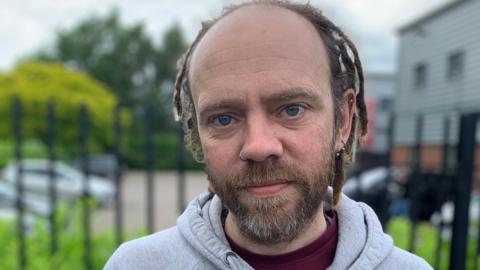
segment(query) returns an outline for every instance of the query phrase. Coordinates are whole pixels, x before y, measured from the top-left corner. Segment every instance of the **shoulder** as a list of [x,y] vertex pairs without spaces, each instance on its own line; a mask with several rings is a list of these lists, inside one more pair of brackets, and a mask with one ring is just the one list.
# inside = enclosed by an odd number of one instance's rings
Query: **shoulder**
[[411,253],[396,247],[394,247],[391,252],[379,266],[379,269],[402,269],[428,270],[433,269],[424,259],[417,256]]
[[184,239],[176,227],[173,227],[166,230],[150,235],[129,241],[122,244],[114,253],[110,258],[104,268],[104,270],[123,269],[121,270],[138,269],[181,269],[190,268],[196,262],[195,258],[201,259]]

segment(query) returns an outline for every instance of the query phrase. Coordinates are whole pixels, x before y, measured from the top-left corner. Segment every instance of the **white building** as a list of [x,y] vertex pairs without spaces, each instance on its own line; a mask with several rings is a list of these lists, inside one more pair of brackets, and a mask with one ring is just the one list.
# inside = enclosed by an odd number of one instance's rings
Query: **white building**
[[388,151],[388,139],[389,119],[393,110],[394,86],[394,76],[389,73],[367,72],[365,75],[365,96],[368,113],[369,122],[368,133],[367,135],[365,149],[375,154],[386,154]]
[[408,162],[409,150],[415,141],[415,120],[417,115],[423,114],[423,128],[422,167],[440,168],[442,156],[441,146],[443,142],[443,122],[446,116],[451,119],[451,133],[450,140],[453,144],[458,142],[459,122],[459,115],[463,113],[480,111],[480,0],[457,0],[446,5],[401,28],[399,32],[399,57],[398,74],[396,85],[395,110],[396,118],[394,141],[395,145],[393,160],[395,164],[404,164]]

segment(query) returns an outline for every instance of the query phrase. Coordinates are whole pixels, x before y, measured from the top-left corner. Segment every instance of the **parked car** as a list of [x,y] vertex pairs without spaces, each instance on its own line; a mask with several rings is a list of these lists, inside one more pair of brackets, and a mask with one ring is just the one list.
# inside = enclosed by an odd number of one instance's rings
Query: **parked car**
[[[83,193],[83,188],[86,178],[83,173],[61,161],[55,161],[53,165],[53,175],[55,184],[56,192],[60,198],[79,198]],[[22,161],[22,175],[24,190],[28,192],[40,194],[49,196],[49,161],[41,159],[28,159]],[[88,179],[87,193],[96,199],[100,206],[108,206],[113,199],[114,195],[114,187],[111,181],[105,178],[91,175]],[[12,161],[4,168],[4,178],[11,183],[16,183],[18,174],[18,166],[17,162]]]
[[[389,181],[389,176],[390,170],[386,167],[375,167],[353,175],[346,180],[343,191],[346,195],[355,200],[364,202],[371,206],[378,216],[383,225],[385,224],[389,217],[389,206],[393,198],[397,197],[399,192],[397,183],[394,181]],[[391,174],[395,174],[392,170]]]
[[[115,156],[111,154],[94,154],[89,156],[88,163],[90,173],[102,177],[108,178],[112,179],[118,166],[117,160]],[[73,165],[76,168],[82,168],[82,159],[78,158],[74,160]]]
[[[26,193],[22,195],[21,201],[24,209],[28,212],[38,216],[47,217],[50,215],[51,211],[48,199],[47,197],[37,194]],[[11,183],[3,181],[0,181],[0,208],[5,210],[6,208],[15,209],[17,200],[17,191],[15,186]]]
[[388,168],[384,167],[377,167],[365,171],[357,175],[355,175],[347,179],[343,189],[343,192],[349,196],[355,197],[355,194],[359,192],[363,194],[377,194],[379,191],[384,189],[384,185],[388,175]]

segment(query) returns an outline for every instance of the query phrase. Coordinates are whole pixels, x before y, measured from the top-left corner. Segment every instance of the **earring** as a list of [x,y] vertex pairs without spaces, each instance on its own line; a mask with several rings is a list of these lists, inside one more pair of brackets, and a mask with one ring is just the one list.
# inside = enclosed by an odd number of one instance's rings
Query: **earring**
[[346,150],[345,145],[345,144],[342,140],[342,145],[341,149],[336,151],[335,156],[337,158],[341,157],[345,151]]

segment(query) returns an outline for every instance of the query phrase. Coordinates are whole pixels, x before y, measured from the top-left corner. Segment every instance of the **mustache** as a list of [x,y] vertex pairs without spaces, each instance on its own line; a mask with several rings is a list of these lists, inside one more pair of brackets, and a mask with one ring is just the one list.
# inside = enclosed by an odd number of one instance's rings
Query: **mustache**
[[258,186],[289,182],[290,183],[306,182],[307,176],[296,167],[290,164],[283,164],[273,161],[267,161],[262,163],[254,163],[248,164],[239,172],[228,176],[227,178],[231,187],[238,190],[253,186]]

